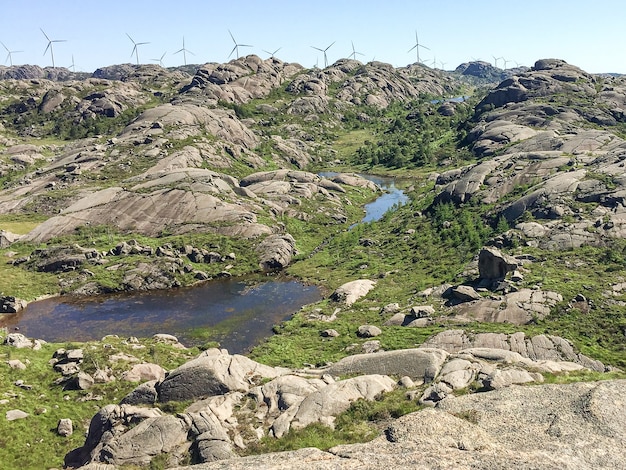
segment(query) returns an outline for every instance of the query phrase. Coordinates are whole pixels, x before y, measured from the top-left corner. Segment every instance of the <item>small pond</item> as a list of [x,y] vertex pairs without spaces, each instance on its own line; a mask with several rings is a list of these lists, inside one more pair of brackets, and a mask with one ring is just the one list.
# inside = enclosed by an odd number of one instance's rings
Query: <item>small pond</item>
[[[70,297],[56,297],[32,303],[21,313],[0,315],[0,326],[6,326],[11,332],[17,328],[28,337],[57,342],[96,340],[108,334],[116,334],[122,337],[149,337],[156,333],[166,333],[176,335],[182,343],[189,346],[202,344],[209,340],[215,340],[232,353],[243,353],[272,333],[272,326],[285,320],[304,305],[321,300],[321,293],[318,287],[304,285],[295,281],[263,278],[254,280],[230,279],[212,281],[199,286],[161,291],[138,292],[82,298]],[[201,329],[209,335],[198,337],[197,333]]]

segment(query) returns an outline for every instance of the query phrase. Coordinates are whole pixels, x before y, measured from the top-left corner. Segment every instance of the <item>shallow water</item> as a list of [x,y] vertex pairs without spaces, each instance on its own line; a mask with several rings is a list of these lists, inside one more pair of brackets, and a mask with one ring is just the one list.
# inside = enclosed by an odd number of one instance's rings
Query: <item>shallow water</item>
[[[403,190],[399,189],[395,186],[395,180],[394,178],[363,174],[358,175],[374,183],[386,192],[380,196],[374,201],[365,205],[365,215],[361,221],[363,223],[380,220],[387,211],[391,210],[396,206],[404,205],[409,201],[409,197],[405,194]],[[331,172],[323,172],[318,175],[330,178],[339,173]]]
[[[11,332],[17,328],[28,337],[57,342],[96,340],[108,334],[115,334],[121,337],[149,337],[156,333],[175,334],[184,345],[198,345],[210,340],[215,340],[232,353],[244,352],[264,338],[271,335],[272,326],[285,320],[304,305],[321,300],[320,288],[305,285],[292,280],[264,280],[260,282],[232,279],[211,281],[199,286],[161,291],[138,292],[82,298],[68,297],[56,297],[32,303],[20,314],[0,315],[0,326],[6,326]],[[199,338],[196,334],[199,328],[210,334]]]

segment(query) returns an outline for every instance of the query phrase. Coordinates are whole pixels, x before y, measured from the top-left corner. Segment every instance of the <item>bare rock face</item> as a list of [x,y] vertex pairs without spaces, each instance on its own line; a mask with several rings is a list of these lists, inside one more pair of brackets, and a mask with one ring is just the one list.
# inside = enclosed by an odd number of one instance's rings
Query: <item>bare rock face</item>
[[381,393],[393,390],[396,384],[390,377],[383,375],[364,375],[357,377],[333,383],[317,392],[308,395],[300,404],[291,422],[291,427],[295,429],[301,429],[314,422],[332,423],[333,417],[348,409],[351,403],[359,399],[372,400]]
[[466,319],[485,322],[508,323],[519,325],[530,323],[536,318],[543,318],[549,314],[552,307],[563,300],[562,296],[556,292],[527,289],[519,289],[521,290],[490,298],[477,297],[473,302],[457,304],[453,306],[454,317],[460,320]]
[[9,247],[9,246],[20,238],[20,236],[5,230],[0,230],[0,248],[5,248]]
[[435,407],[408,414],[396,420],[376,439],[367,443],[335,446],[326,452],[310,449],[245,457],[191,467],[181,467],[176,470],[202,470],[264,468],[272,469],[305,467],[315,469],[405,469],[409,461],[412,468],[425,470],[435,468],[479,468],[494,470],[514,467],[522,470],[596,468],[603,469],[624,468],[626,461],[622,449],[626,436],[622,424],[626,418],[626,409],[621,398],[626,392],[626,380],[527,387],[515,386],[487,393],[447,397]]

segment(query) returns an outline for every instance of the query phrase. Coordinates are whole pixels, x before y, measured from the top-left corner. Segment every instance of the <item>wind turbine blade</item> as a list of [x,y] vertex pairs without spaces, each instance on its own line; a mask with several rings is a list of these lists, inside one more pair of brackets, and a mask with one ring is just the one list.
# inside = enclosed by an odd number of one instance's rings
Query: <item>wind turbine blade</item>
[[237,49],[238,46],[236,44],[233,49],[231,51],[228,57],[229,60],[230,58]]
[[242,44],[238,44],[239,47],[253,47],[252,45]]
[[417,48],[418,45],[417,44],[412,47],[412,48],[407,51],[407,53],[408,53]]
[[131,57],[135,54],[137,47],[137,45],[135,45],[131,53]]
[[184,49],[181,49],[177,51],[172,54],[177,54],[181,52],[183,52]]
[[48,41],[50,41],[49,37],[47,35],[43,30],[44,29],[40,28],[41,31]]
[[236,41],[230,30],[228,30],[229,34],[231,37],[231,38],[236,45]]
[[51,46],[52,42],[49,42],[43,54],[45,56],[49,48],[51,48]]
[[425,46],[420,45],[420,47],[424,48],[425,49],[429,50],[431,49]]
[[150,42],[141,42],[136,44],[137,46],[140,45],[150,44]]
[[133,44],[136,44],[134,40],[132,38],[128,33],[125,33],[129,39],[130,39]]
[[325,50],[326,51],[332,47],[334,45],[335,41],[329,45]]
[[317,50],[321,52],[324,52],[324,50],[314,46],[311,46],[312,48]]
[[184,50],[187,51],[185,52],[191,54],[192,55],[196,55],[194,53],[188,50]]
[[0,43],[4,48],[6,51],[10,53],[12,51],[8,51],[10,50],[6,47],[6,45],[0,41]]

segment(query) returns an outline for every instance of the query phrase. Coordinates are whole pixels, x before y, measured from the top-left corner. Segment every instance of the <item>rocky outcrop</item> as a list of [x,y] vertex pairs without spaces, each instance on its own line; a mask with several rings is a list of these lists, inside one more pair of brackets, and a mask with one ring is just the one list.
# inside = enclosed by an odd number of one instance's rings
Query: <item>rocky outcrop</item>
[[0,230],[0,249],[9,247],[12,244],[20,238],[20,236],[5,230]]
[[182,401],[223,394],[232,391],[247,392],[254,383],[262,378],[273,378],[281,374],[275,369],[255,362],[242,355],[230,355],[224,350],[209,349],[193,360],[170,372],[165,379],[157,384],[156,388],[160,402],[175,401]]
[[526,470],[541,468],[561,468],[574,469],[583,467],[607,469],[620,468],[626,465],[621,448],[626,436],[621,425],[626,412],[619,397],[626,393],[626,382],[622,380],[591,383],[529,387],[516,386],[483,394],[473,394],[446,398],[437,406],[406,415],[394,421],[379,437],[368,443],[336,446],[325,452],[311,448],[294,451],[253,456],[178,468],[178,470],[199,470],[263,468],[272,469],[298,467],[317,469],[378,469],[382,467],[390,469],[404,469],[409,461],[414,468],[482,468],[491,470],[514,467]]
[[522,331],[513,334],[493,333],[484,333],[470,334],[462,330],[447,330],[432,337],[423,343],[420,347],[427,348],[439,348],[451,353],[458,353],[469,348],[494,348],[513,352],[534,361],[566,361],[576,363],[593,370],[603,372],[607,368],[600,361],[594,360],[576,351],[569,341],[561,337],[550,335],[539,335],[528,338]]

